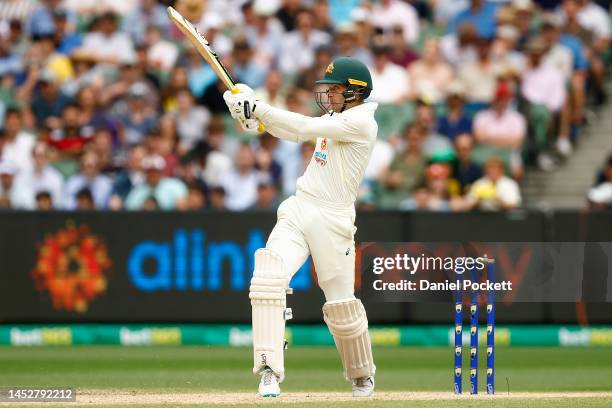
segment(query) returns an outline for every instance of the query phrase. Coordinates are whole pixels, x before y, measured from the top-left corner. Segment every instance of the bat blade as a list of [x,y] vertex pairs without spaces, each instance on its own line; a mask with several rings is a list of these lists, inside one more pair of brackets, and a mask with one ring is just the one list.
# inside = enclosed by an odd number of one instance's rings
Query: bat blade
[[189,40],[199,53],[207,62],[226,86],[229,89],[233,92],[238,92],[235,86],[235,82],[229,73],[220,61],[218,56],[212,49],[209,43],[193,24],[172,7],[167,7],[167,14],[172,21]]

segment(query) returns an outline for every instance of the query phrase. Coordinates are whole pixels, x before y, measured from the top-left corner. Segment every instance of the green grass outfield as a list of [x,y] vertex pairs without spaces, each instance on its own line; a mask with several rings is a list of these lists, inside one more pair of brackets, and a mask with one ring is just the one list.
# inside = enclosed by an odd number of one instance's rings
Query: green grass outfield
[[[81,390],[112,390],[148,394],[155,393],[173,395],[180,393],[255,393],[258,378],[251,374],[251,349],[245,348],[180,346],[172,347],[73,346],[69,347],[0,347],[0,387],[32,387],[71,386]],[[612,348],[497,348],[496,353],[496,391],[499,397],[492,400],[484,395],[475,400],[467,396],[457,400],[452,398],[452,348],[375,348],[377,390],[381,393],[403,391],[436,392],[449,393],[445,399],[412,401],[409,406],[421,407],[612,407]],[[330,347],[291,347],[286,353],[286,366],[287,376],[282,388],[288,395],[293,393],[350,392],[350,386],[343,380],[336,350]],[[510,395],[521,392],[557,393],[580,392],[606,393],[589,397],[563,398],[508,398],[508,387]],[[334,406],[372,406],[396,407],[408,405],[402,401],[333,401]],[[298,401],[290,406],[329,407],[329,402],[308,403]],[[484,389],[484,353],[481,353],[480,378],[481,394]],[[469,390],[468,376],[464,373],[464,390]],[[120,401],[113,401],[114,407],[123,406]],[[273,401],[275,405],[282,402],[282,397]],[[147,407],[158,405],[150,402]],[[466,358],[464,372],[468,366]]]

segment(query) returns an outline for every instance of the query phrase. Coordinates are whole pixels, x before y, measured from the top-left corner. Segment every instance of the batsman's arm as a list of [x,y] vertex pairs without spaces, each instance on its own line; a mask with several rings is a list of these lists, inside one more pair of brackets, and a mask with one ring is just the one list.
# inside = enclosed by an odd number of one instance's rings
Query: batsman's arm
[[274,107],[262,102],[258,102],[256,110],[253,112],[269,133],[276,137],[296,142],[309,141],[320,137],[324,137],[334,140],[349,142],[365,141],[367,136],[366,132],[363,132],[362,127],[358,121],[351,122],[351,118],[344,116],[338,116],[310,117]]

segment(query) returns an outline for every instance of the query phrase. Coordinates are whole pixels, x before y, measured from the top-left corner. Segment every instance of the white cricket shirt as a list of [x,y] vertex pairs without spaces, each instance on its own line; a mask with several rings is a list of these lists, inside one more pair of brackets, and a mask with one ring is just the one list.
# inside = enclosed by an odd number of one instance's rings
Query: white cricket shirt
[[340,207],[351,207],[356,200],[358,189],[369,161],[377,135],[378,127],[374,117],[377,104],[368,102],[351,108],[341,113],[326,114],[320,117],[310,117],[276,108],[258,101],[255,114],[269,133],[276,137],[296,142],[317,140],[315,151],[304,174],[297,180],[297,189],[318,199]]

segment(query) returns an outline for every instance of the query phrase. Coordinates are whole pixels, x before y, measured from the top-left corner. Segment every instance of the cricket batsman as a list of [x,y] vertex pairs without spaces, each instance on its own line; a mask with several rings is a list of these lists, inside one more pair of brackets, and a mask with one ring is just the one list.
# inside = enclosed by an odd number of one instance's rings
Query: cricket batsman
[[342,57],[333,61],[327,68],[323,79],[316,82],[318,88],[315,93],[317,103],[325,113],[319,117],[310,117],[276,108],[256,99],[252,90],[244,84],[238,84],[239,93],[225,92],[224,97],[233,118],[237,119],[245,130],[253,131],[261,124],[275,137],[296,142],[316,140],[316,149],[304,174],[298,179],[296,194],[283,201],[277,211],[277,222],[268,239],[265,247],[255,251],[254,271],[250,286],[252,314],[254,361],[253,373],[260,374],[259,394],[266,398],[280,395],[280,384],[284,378],[285,319],[290,317],[286,304],[286,294],[291,292],[288,282],[311,254],[316,269],[319,285],[324,293],[326,301],[323,307],[324,320],[332,334],[343,365],[345,378],[352,383],[352,394],[356,397],[369,396],[373,393],[375,368],[372,353],[366,313],[361,301],[354,296],[355,255],[354,235],[356,230],[354,202],[376,139],[378,126],[373,116],[378,104],[364,101],[372,90],[372,78],[366,66],[354,58]]

